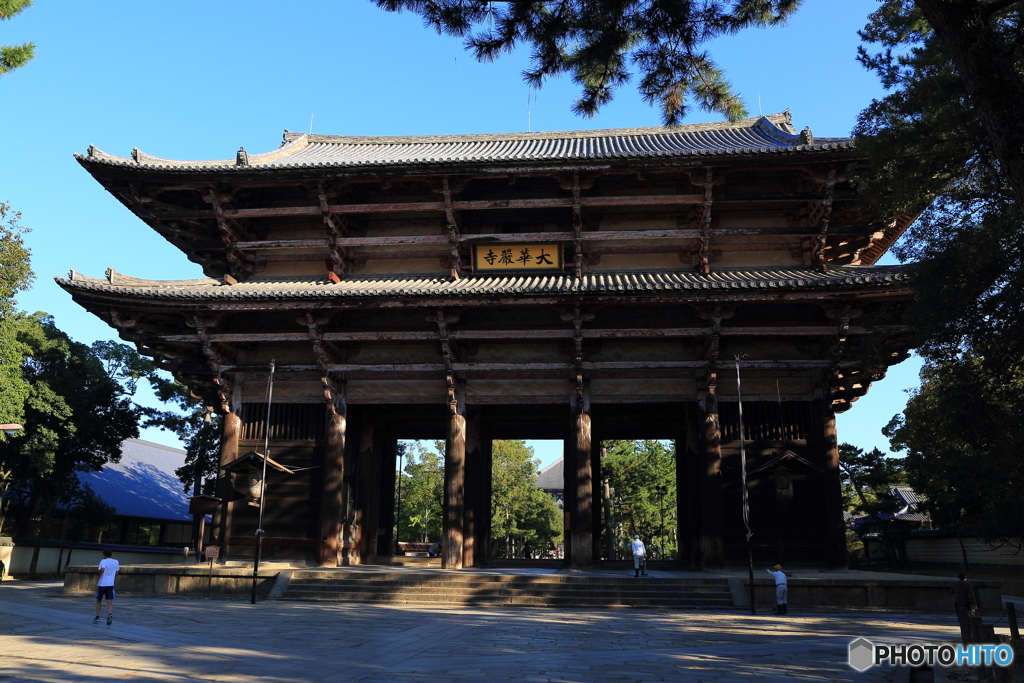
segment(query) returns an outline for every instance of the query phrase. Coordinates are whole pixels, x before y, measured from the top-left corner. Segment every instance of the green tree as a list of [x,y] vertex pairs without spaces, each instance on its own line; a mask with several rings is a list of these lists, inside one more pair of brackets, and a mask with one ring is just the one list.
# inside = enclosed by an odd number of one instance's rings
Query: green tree
[[885,549],[895,567],[900,565],[891,524],[877,516],[881,513],[891,513],[897,503],[889,494],[891,487],[907,483],[903,459],[888,456],[877,448],[867,452],[848,443],[841,443],[839,447],[841,478],[846,510],[858,511],[871,517],[873,525],[870,530],[880,531]]
[[138,424],[142,412],[131,400],[135,377],[134,363],[124,363],[116,359],[108,344],[98,343],[92,347],[73,341],[55,327],[49,317],[35,316],[35,325],[25,327],[21,340],[30,347],[31,353],[22,364],[22,374],[31,391],[26,406],[25,430],[0,445],[0,470],[10,472],[10,486],[19,490],[22,503],[16,517],[19,535],[34,535],[36,544],[28,575],[34,576],[43,534],[58,504],[67,504],[82,491],[77,472],[100,470],[105,463],[119,461],[121,441],[138,436]]
[[966,348],[987,358],[990,370],[1019,363],[1024,353],[1024,302],[1017,294],[1024,285],[1024,227],[1006,171],[986,133],[981,114],[940,39],[910,2],[887,0],[872,16],[862,35],[868,45],[879,45],[883,51],[875,55],[862,48],[860,58],[866,67],[876,72],[891,94],[871,104],[860,116],[855,132],[858,146],[871,158],[870,171],[860,177],[863,192],[878,205],[883,215],[920,215],[894,250],[899,259],[913,262],[910,271],[915,280],[916,299],[904,318],[916,331],[920,354],[936,360],[957,358]]
[[[624,554],[633,535],[639,535],[649,549],[649,555],[678,556],[678,547],[674,531],[677,527],[677,511],[675,477],[676,468],[674,448],[661,441],[646,440],[642,441],[615,441],[601,442],[606,451],[602,464],[602,477],[608,478],[612,493],[616,548]],[[606,537],[601,547],[606,547]]]
[[1018,370],[1012,375],[993,376],[981,358],[968,356],[956,361],[927,364],[922,372],[922,384],[912,395],[903,414],[895,417],[885,430],[895,450],[906,451],[906,471],[909,484],[926,499],[925,506],[936,524],[962,535],[978,536],[997,545],[1009,543],[1019,548],[1024,529],[1024,425],[1024,371]]
[[441,540],[443,523],[444,474],[444,462],[442,454],[444,443],[434,444],[434,450],[428,450],[419,442],[415,442],[405,450],[406,462],[401,478],[401,512],[399,541],[415,541],[424,542]]
[[466,47],[480,61],[492,61],[524,44],[531,49],[530,68],[523,73],[525,81],[536,88],[552,77],[568,73],[582,91],[573,108],[578,115],[590,117],[611,100],[615,90],[630,81],[632,70],[639,72],[638,89],[646,102],[660,107],[665,125],[675,125],[686,115],[688,98],[693,98],[703,110],[719,112],[734,121],[745,115],[747,111],[703,45],[716,37],[734,34],[747,27],[767,27],[783,23],[800,5],[800,0],[566,0],[547,2],[524,0],[374,0],[379,7],[390,12],[410,11],[423,17],[426,24],[440,33],[466,38]]
[[[1024,49],[1021,39],[1024,4],[1021,0],[914,0],[914,4],[946,49],[950,61],[962,81],[972,107],[977,112],[985,137],[1018,208],[1024,208],[1024,131],[1019,115],[1024,108],[1024,74],[1020,68]],[[905,5],[907,0],[887,0],[889,5]]]
[[[31,43],[27,43],[20,45],[0,45],[0,76],[24,65],[34,57],[35,44]],[[20,13],[25,9],[32,5],[32,0],[0,0],[0,20],[9,20]]]
[[[15,297],[18,292],[30,288],[34,276],[30,266],[30,252],[24,243],[24,236],[29,230],[19,224],[21,213],[15,212],[8,203],[0,202],[0,423],[22,423],[24,418],[24,404],[29,395],[29,387],[21,376],[21,364],[29,349],[19,339],[19,333],[26,323],[25,317],[15,315]],[[5,437],[0,432],[0,442]]]
[[562,515],[553,499],[536,486],[539,460],[535,459],[533,449],[520,440],[494,440],[492,444],[492,461],[491,532],[496,544],[496,556],[508,558],[531,556],[554,550],[563,533]]

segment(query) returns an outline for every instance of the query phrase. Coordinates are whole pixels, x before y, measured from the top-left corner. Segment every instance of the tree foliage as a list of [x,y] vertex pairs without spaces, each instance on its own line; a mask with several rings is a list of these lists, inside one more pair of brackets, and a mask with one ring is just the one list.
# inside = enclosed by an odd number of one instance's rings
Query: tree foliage
[[426,449],[420,441],[409,444],[402,444],[406,460],[400,480],[401,484],[396,489],[396,496],[400,495],[401,514],[399,518],[399,541],[435,542],[441,540],[443,523],[444,472],[443,443],[434,444],[434,450]]
[[661,441],[646,440],[642,441],[611,441],[601,443],[607,450],[602,462],[602,477],[607,477],[612,489],[613,515],[616,525],[616,548],[624,557],[629,555],[626,549],[633,535],[640,535],[646,544],[650,556],[676,557],[678,553],[676,537],[674,531],[677,527],[677,513],[675,475],[676,469],[674,448]]
[[919,353],[931,359],[955,359],[968,349],[990,358],[989,368],[996,369],[998,359],[1011,366],[1020,362],[1024,348],[1024,303],[1018,293],[1024,285],[1024,227],[1004,165],[1000,162],[967,85],[953,63],[945,46],[910,0],[887,0],[870,18],[861,38],[882,50],[874,55],[862,47],[859,60],[877,74],[891,93],[862,111],[855,131],[858,146],[871,158],[871,171],[860,178],[862,191],[887,215],[920,215],[894,250],[899,259],[910,262],[917,296],[905,319],[918,331]]
[[908,483],[926,498],[925,505],[937,525],[998,543],[1013,542],[1019,544],[1024,532],[1024,427],[1024,372],[1019,371],[1012,375],[993,376],[979,357],[967,356],[957,361],[927,365],[922,373],[922,385],[912,395],[903,414],[894,418],[885,431],[895,449],[907,452],[905,460]]
[[553,552],[563,533],[563,516],[553,499],[535,484],[539,461],[535,459],[533,449],[520,440],[497,440],[492,442],[492,460],[491,533],[494,544],[494,556],[510,558],[542,555]]
[[[0,45],[0,76],[24,65],[34,57],[35,46],[32,42],[19,45]],[[33,4],[31,0],[0,0],[0,20],[9,20]]]
[[122,441],[138,436],[138,425],[142,411],[131,401],[138,364],[127,347],[113,349],[109,343],[98,342],[91,347],[74,341],[54,326],[51,319],[38,315],[25,321],[19,340],[31,350],[21,365],[22,377],[31,390],[25,405],[25,426],[22,432],[0,444],[0,470],[6,474],[8,493],[14,492],[20,501],[15,516],[18,534],[35,536],[36,546],[29,572],[33,576],[43,532],[58,504],[68,505],[83,492],[78,472],[100,470],[104,464],[120,460]]
[[889,456],[876,448],[868,452],[847,443],[841,443],[839,447],[841,477],[845,509],[870,514],[892,511],[895,503],[888,494],[891,487],[906,484],[906,478],[903,459]]
[[690,97],[703,109],[720,113],[734,121],[746,115],[745,107],[703,45],[720,36],[734,34],[747,27],[767,27],[783,23],[800,5],[800,0],[568,0],[548,1],[522,0],[374,0],[379,7],[391,12],[408,11],[421,15],[427,25],[444,34],[466,38],[465,46],[480,61],[491,61],[526,44],[531,51],[530,66],[522,75],[528,84],[538,88],[549,78],[568,73],[582,91],[573,108],[576,114],[592,118],[633,75],[634,70],[639,73],[638,89],[646,102],[660,107],[665,125],[677,125],[686,114]]

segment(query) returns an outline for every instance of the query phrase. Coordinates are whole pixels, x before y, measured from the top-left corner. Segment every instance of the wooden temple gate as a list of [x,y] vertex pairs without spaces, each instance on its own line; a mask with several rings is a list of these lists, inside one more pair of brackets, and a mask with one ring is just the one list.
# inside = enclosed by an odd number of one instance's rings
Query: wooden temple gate
[[[785,114],[729,124],[561,133],[378,138],[291,134],[274,152],[209,162],[177,162],[135,152],[126,159],[92,149],[78,160],[112,194],[203,269],[207,279],[144,281],[109,270],[103,279],[73,273],[58,284],[224,416],[216,542],[232,560],[253,555],[257,514],[244,490],[252,471],[239,457],[264,448],[269,364],[275,362],[275,394],[269,413],[270,456],[279,467],[268,473],[264,549],[269,557],[301,559],[327,566],[371,562],[392,552],[396,447],[401,439],[442,439],[446,442],[443,567],[486,565],[490,533],[490,444],[493,439],[564,439],[567,560],[577,568],[600,562],[600,508],[595,497],[601,440],[655,438],[676,441],[680,565],[713,568],[745,557],[738,444],[745,439],[756,560],[775,560],[779,534],[786,534],[786,560],[838,567],[846,565],[835,417],[907,353],[898,313],[911,294],[899,268],[873,265],[909,224],[909,218],[879,217],[863,206],[845,175],[860,159],[850,141],[795,133]],[[734,358],[742,358],[744,434],[740,436]],[[782,510],[776,490],[784,481],[792,498]]]

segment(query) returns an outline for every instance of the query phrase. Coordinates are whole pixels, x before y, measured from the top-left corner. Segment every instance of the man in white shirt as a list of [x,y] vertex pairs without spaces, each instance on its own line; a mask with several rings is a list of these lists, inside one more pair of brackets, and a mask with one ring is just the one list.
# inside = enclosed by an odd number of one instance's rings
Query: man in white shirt
[[783,573],[781,565],[776,564],[773,569],[766,569],[773,577],[776,585],[776,608],[775,613],[783,615],[787,614],[788,590],[788,583],[786,575]]
[[115,596],[114,587],[116,575],[119,570],[119,564],[117,560],[112,558],[112,552],[108,549],[103,551],[103,557],[98,566],[98,571],[96,601],[94,624],[99,623],[100,619],[101,602],[105,598],[107,606],[107,625],[111,625],[113,620],[113,601]]
[[635,535],[631,546],[634,563],[635,572],[635,576],[638,577],[642,575],[646,577],[646,569],[645,560],[646,552],[645,547],[639,536]]

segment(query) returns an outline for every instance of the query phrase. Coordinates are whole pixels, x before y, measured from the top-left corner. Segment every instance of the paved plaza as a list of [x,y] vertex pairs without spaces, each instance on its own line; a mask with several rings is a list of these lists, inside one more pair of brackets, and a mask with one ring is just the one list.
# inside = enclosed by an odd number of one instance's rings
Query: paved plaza
[[848,643],[860,635],[876,642],[957,642],[959,632],[950,615],[866,612],[793,614],[783,617],[735,612],[645,609],[588,609],[565,612],[548,608],[437,608],[267,601],[253,606],[244,598],[227,599],[119,597],[114,625],[94,625],[92,597],[63,595],[57,582],[5,581],[0,587],[0,681],[65,682],[74,681],[262,681],[339,683],[353,681],[514,681],[574,683],[633,681],[894,681],[907,680],[907,672],[875,667],[860,675],[845,664]]

